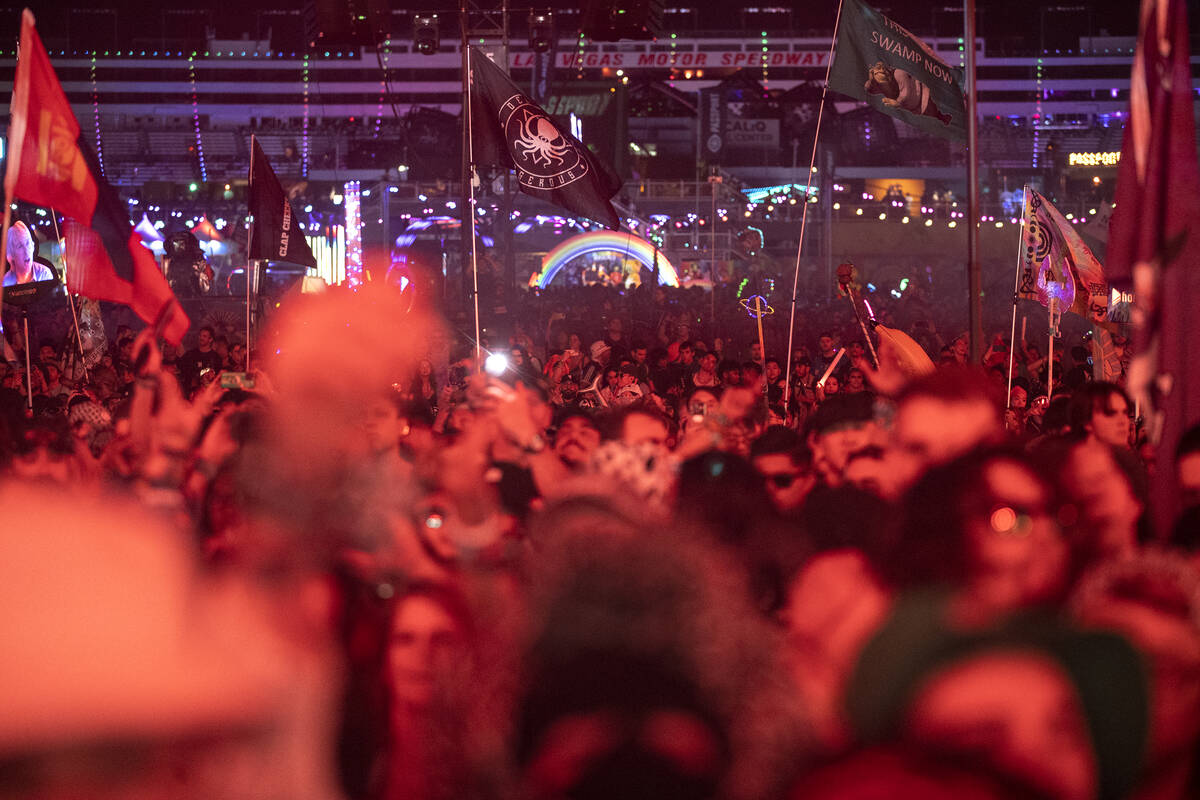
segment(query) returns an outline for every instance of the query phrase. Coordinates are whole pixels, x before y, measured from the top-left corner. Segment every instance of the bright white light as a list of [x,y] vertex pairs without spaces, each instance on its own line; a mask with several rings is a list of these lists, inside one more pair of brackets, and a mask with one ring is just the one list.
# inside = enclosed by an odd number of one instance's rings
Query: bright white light
[[493,353],[488,355],[485,361],[485,371],[489,374],[495,376],[499,376],[505,373],[508,368],[508,359],[503,353]]

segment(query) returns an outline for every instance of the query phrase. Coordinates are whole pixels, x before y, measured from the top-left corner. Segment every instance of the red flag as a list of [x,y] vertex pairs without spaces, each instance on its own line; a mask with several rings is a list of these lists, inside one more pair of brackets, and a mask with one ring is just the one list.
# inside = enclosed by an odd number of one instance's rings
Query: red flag
[[1200,165],[1197,161],[1187,21],[1184,0],[1142,0],[1140,30],[1131,79],[1129,119],[1126,124],[1107,253],[1109,277],[1118,287],[1134,291],[1135,354],[1129,368],[1128,388],[1145,411],[1150,435],[1157,444],[1158,476],[1152,483],[1152,509],[1161,534],[1168,532],[1178,511],[1179,498],[1174,469],[1174,451],[1183,430],[1200,420],[1200,341],[1195,334],[1200,316]]
[[19,198],[35,205],[53,209],[86,224],[90,223],[96,203],[97,189],[78,147],[80,129],[36,30],[32,13],[27,8],[22,15],[19,53],[10,108],[9,151],[5,180],[6,198]]
[[[91,298],[128,304],[145,322],[155,321],[166,303],[178,304],[152,254],[142,246],[127,217],[125,207],[101,174],[96,158],[81,136],[79,127],[36,30],[32,13],[27,9],[23,12],[20,46],[11,107],[10,147],[5,178],[6,197],[53,209],[71,219],[65,227],[67,283],[71,290]],[[176,307],[164,332],[164,337],[178,345],[190,324],[181,307]]]

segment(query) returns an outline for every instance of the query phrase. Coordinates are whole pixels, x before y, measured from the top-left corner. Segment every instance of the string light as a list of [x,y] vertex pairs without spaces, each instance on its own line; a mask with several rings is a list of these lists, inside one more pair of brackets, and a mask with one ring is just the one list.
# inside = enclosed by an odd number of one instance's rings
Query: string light
[[309,66],[310,54],[306,52],[302,60],[303,100],[303,113],[301,159],[301,172],[304,177],[308,176],[309,142],[310,100],[310,81]]
[[1035,70],[1036,82],[1035,109],[1033,116],[1033,138],[1032,169],[1038,169],[1040,154],[1040,127],[1041,123],[1043,91],[1042,87],[1043,79],[1043,59],[1039,56]]
[[343,203],[346,217],[345,236],[345,246],[346,282],[352,288],[361,285],[363,272],[363,259],[361,229],[361,187],[358,181],[345,182]]
[[677,34],[673,32],[670,36],[670,63],[669,86],[675,89],[675,81],[677,74],[676,66],[677,56]]
[[768,44],[768,33],[764,29],[761,34],[761,57],[764,97],[769,97],[769,92],[768,61],[769,61]]
[[101,175],[106,178],[101,131],[96,72],[96,52],[92,51],[90,70],[90,75],[92,95],[94,127],[96,146],[96,153]]
[[385,39],[383,43],[382,66],[382,70],[376,116],[372,137],[374,139],[378,139],[380,135],[385,98],[387,93],[390,47],[390,39]]
[[198,108],[198,102],[194,62],[195,58],[195,52],[188,59],[189,67],[189,75],[193,112],[193,122],[201,181],[207,183],[207,169],[203,149]]

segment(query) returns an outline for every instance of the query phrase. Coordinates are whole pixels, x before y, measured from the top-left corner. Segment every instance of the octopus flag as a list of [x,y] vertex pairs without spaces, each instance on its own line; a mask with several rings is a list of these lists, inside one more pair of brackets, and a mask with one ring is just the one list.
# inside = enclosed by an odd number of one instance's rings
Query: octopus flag
[[513,168],[522,192],[602,223],[614,230],[620,229],[618,216],[609,201],[621,187],[621,181],[612,169],[598,158],[581,142],[556,122],[483,53],[472,46],[469,53],[472,142],[475,164]]
[[829,89],[868,103],[876,109],[927,132],[944,138],[966,140],[966,106],[962,70],[948,66],[927,44],[900,25],[859,0],[845,0],[836,36],[836,53],[829,76]]
[[1105,321],[1108,312],[1109,290],[1103,267],[1073,227],[1046,198],[1027,186],[1025,190],[1024,219],[1022,229],[1024,240],[1018,295],[1023,298],[1036,300],[1047,306],[1052,297],[1059,301],[1058,306],[1061,310],[1073,312],[1095,322]]

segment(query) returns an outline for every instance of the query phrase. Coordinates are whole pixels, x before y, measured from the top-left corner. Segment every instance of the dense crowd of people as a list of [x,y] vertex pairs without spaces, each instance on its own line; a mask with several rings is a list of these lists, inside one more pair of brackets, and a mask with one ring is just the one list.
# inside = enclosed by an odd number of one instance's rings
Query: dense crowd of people
[[[1182,437],[1174,463],[1153,463],[1121,382],[1096,381],[1083,344],[1066,346],[1053,367],[1033,342],[1017,343],[1011,392],[1005,334],[990,337],[982,363],[972,363],[967,340],[916,300],[876,311],[929,358],[915,359],[892,338],[863,334],[845,301],[807,310],[789,353],[777,330],[761,345],[751,325],[706,321],[704,292],[576,290],[542,293],[479,344],[455,341],[441,320],[374,288],[295,298],[279,311],[246,363],[245,343],[202,326],[179,348],[154,340],[154,330],[114,331],[111,348],[84,377],[50,344],[31,353],[9,332],[15,361],[0,366],[0,503],[6,512],[0,591],[10,656],[0,660],[0,795],[21,797],[556,798],[1048,798],[1059,800],[1195,798],[1200,790],[1200,427]],[[1178,480],[1183,501],[1170,531],[1150,525],[1147,485]]]

